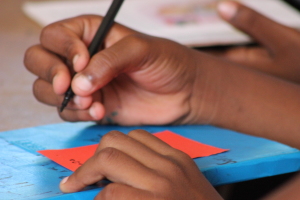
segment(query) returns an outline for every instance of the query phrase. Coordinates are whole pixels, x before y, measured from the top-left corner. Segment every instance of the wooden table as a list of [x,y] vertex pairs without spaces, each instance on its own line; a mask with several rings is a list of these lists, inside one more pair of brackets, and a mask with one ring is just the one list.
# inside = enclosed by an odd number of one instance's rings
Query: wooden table
[[44,105],[38,102],[34,97],[32,93],[32,85],[36,77],[29,72],[28,72],[24,66],[23,61],[24,53],[29,46],[38,43],[41,29],[37,24],[25,16],[21,9],[22,4],[26,0],[0,0],[0,111],[0,131],[3,131],[46,124],[62,122],[57,113],[56,108]]

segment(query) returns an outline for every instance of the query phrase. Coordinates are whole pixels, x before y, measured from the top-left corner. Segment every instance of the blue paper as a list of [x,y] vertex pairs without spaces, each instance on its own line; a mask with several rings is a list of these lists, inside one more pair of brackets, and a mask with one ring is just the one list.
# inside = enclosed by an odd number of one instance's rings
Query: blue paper
[[91,123],[80,123],[63,123],[29,128],[10,131],[0,133],[0,156],[0,199],[28,200],[39,199],[51,199],[55,200],[66,199],[93,199],[101,188],[70,194],[62,194],[57,186],[63,177],[69,176],[72,172],[40,155],[35,151],[46,149],[61,149],[89,145],[98,143],[103,135],[112,130],[117,130],[127,133],[132,130],[137,129],[144,129],[152,133],[169,130],[188,138],[198,141],[202,143],[231,150],[227,152],[207,157],[194,159],[198,167],[208,179],[215,186],[270,176],[297,171],[300,169],[300,153],[297,149],[272,141],[256,137],[249,136],[232,131],[211,126],[192,125],[182,126],[153,126],[133,127],[111,126],[98,126]]

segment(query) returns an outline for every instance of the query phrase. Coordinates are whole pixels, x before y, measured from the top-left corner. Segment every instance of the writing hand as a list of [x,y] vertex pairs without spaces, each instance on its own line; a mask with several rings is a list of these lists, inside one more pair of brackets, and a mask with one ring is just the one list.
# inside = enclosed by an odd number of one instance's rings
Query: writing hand
[[[60,115],[64,119],[70,121],[97,121],[101,123],[113,123],[125,125],[148,124],[162,124],[179,123],[190,114],[191,109],[189,100],[196,75],[196,51],[168,40],[147,36],[117,24],[113,26],[104,43],[104,49],[89,59],[87,47],[102,19],[97,16],[81,16],[52,24],[43,29],[41,36],[41,44],[28,49],[25,56],[25,66],[38,77],[34,85],[34,95],[41,102],[59,107],[63,99],[64,94],[71,83],[75,96],[73,100]],[[76,71],[77,73],[71,82],[71,71]],[[71,62],[71,67],[66,64]]]
[[297,30],[284,26],[273,21],[249,8],[242,5],[236,2],[229,1],[229,2],[220,3],[218,7],[219,14],[227,21],[234,26],[252,37],[259,45],[252,47],[239,47],[231,48],[223,52],[218,52],[217,54],[231,61],[260,70],[267,73],[293,81],[300,82],[300,59],[299,55],[300,51],[300,34]]
[[111,131],[102,138],[94,156],[80,167],[70,176],[62,181],[60,185],[61,190],[67,193],[80,191],[87,186],[95,183],[105,178],[113,181],[100,192],[95,199],[107,199],[111,200],[118,199],[150,199],[186,200],[199,199],[197,200],[222,199],[219,195],[201,173],[191,158],[184,153],[171,147],[146,131],[142,130],[135,130],[126,135],[117,131]]

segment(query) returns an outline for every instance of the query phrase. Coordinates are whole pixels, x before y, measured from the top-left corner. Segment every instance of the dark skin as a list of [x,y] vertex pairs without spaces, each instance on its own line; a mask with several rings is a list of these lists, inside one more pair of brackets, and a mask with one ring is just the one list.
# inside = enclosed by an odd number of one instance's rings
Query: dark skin
[[236,63],[253,68],[266,73],[282,78],[299,83],[300,81],[300,72],[298,63],[300,62],[299,54],[300,48],[300,33],[295,29],[284,26],[265,17],[248,9],[242,6],[233,17],[220,13],[220,16],[238,29],[244,32],[253,38],[253,41],[258,44],[251,47],[240,47],[230,48],[224,51],[216,51],[212,54],[218,55]]
[[[216,56],[194,50],[168,40],[145,35],[117,24],[113,26],[105,42],[105,48],[90,59],[86,47],[90,42],[102,18],[98,16],[82,16],[55,23],[45,28],[41,35],[41,44],[32,47],[27,50],[24,62],[29,71],[36,74],[38,78],[34,84],[34,94],[40,102],[59,107],[70,83],[76,95],[74,99],[60,115],[64,119],[70,121],[94,121],[105,124],[111,122],[122,125],[159,124],[210,124],[278,141],[299,148],[300,116],[300,98],[299,71],[300,35],[297,31],[280,25],[235,2],[222,2],[218,8],[221,16],[226,20],[255,38],[261,46],[253,48],[233,48]],[[97,199],[222,199],[196,167],[192,160],[183,153],[174,149],[143,130],[137,130],[125,135],[119,132],[110,132],[101,141],[95,155],[69,177],[63,180],[60,186],[63,192],[75,192],[104,178],[114,181],[98,194]],[[266,198],[274,200],[287,196],[291,199],[300,199],[298,191],[300,182],[297,178],[294,182]],[[66,60],[77,73],[71,83],[71,75]],[[160,164],[153,165],[152,159]]]
[[68,178],[67,182],[60,184],[62,192],[73,192],[82,190],[83,188],[100,180],[106,178],[114,182],[105,187],[97,196],[95,199],[184,199],[222,199],[198,169],[194,162],[186,154],[171,147],[149,133],[143,130],[135,130],[126,135],[117,131],[112,131],[104,136],[101,141],[95,155],[76,171],[73,175]]

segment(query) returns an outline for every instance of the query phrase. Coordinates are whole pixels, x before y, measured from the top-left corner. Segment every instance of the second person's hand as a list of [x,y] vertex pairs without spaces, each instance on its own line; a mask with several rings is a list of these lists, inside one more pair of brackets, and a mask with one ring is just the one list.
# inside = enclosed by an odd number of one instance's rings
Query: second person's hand
[[263,72],[292,81],[300,82],[300,66],[299,68],[300,59],[299,55],[300,49],[300,33],[295,29],[287,27],[276,22],[247,7],[232,1],[224,2],[219,4],[218,9],[220,15],[233,26],[249,35],[259,45],[250,47],[244,46],[230,48],[225,51],[214,51],[213,53],[223,57],[224,58],[242,65],[257,69]]

